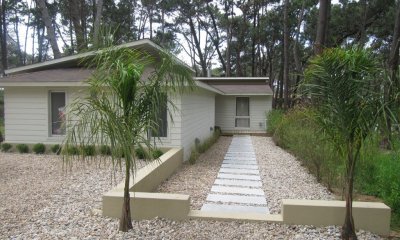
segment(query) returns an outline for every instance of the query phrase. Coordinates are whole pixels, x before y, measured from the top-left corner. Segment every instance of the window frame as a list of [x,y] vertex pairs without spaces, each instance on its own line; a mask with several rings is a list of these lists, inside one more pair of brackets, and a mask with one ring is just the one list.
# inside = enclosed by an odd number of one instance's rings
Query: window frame
[[[235,112],[234,123],[234,127],[237,129],[250,129],[251,127],[250,114],[251,116],[250,101],[250,97],[246,96],[235,97]],[[238,115],[238,103],[239,99],[247,99],[247,107],[248,115]],[[248,126],[245,127],[241,126],[237,126],[237,120],[239,120],[240,119],[247,119],[248,121]]]
[[[55,138],[62,137],[66,136],[66,128],[63,134],[54,134],[53,131],[53,126],[52,107],[52,93],[64,93],[65,108],[67,105],[67,91],[65,90],[61,90],[61,89],[59,90],[49,90],[48,93],[48,136],[51,137]],[[65,116],[65,121],[67,121],[67,116]]]

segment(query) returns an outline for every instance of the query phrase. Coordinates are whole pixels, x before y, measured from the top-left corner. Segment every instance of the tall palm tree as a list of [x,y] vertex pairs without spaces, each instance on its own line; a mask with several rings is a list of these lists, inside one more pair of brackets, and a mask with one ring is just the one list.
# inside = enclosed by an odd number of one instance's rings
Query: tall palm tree
[[[135,176],[136,164],[135,147],[143,146],[152,149],[151,143],[146,134],[149,130],[157,130],[162,107],[173,106],[172,102],[166,103],[166,96],[171,93],[193,88],[194,84],[191,74],[187,67],[177,62],[175,58],[163,53],[156,59],[151,58],[148,54],[127,48],[110,47],[99,51],[94,58],[89,60],[89,67],[95,67],[94,75],[86,82],[89,86],[85,97],[77,99],[68,107],[67,114],[69,120],[67,125],[68,129],[66,138],[63,145],[64,160],[70,164],[72,159],[85,157],[85,152],[80,150],[78,156],[70,155],[68,150],[72,146],[78,146],[81,150],[90,145],[109,145],[111,149],[111,158],[114,165],[125,166],[125,176],[124,197],[122,213],[120,220],[119,230],[126,231],[132,228],[130,206],[129,181]],[[144,76],[144,71],[149,68],[155,70],[148,76]]]
[[346,205],[345,221],[342,230],[342,239],[358,239],[355,233],[354,222],[352,214],[353,187],[354,175],[356,164],[360,157],[360,150],[365,140],[376,125],[378,116],[382,111],[382,105],[380,92],[380,70],[377,62],[369,51],[358,48],[344,49],[335,48],[337,49],[328,49],[321,54],[312,59],[309,66],[305,72],[305,79],[303,85],[306,95],[311,97],[312,102],[316,109],[314,118],[333,144],[337,150],[345,160],[345,177],[346,189],[345,193]]

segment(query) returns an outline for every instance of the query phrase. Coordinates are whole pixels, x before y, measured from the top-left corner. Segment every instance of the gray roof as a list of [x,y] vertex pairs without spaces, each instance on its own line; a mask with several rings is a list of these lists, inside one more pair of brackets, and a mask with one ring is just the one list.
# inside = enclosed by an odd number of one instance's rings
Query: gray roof
[[224,95],[272,95],[273,93],[268,83],[268,77],[200,77],[195,79],[205,83],[221,92]]
[[64,68],[60,69],[52,69],[33,72],[28,73],[24,73],[12,75],[7,76],[1,79],[1,83],[16,83],[39,82],[81,82],[89,78],[93,74],[93,70],[81,68]]

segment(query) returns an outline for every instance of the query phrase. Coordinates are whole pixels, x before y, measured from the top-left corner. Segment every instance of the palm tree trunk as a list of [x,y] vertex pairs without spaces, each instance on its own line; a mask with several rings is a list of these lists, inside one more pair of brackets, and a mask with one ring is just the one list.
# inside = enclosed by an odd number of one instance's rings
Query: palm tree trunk
[[129,182],[130,180],[130,161],[126,161],[125,172],[125,177],[124,196],[122,209],[122,213],[119,224],[119,231],[127,232],[129,230],[133,228],[131,217],[130,204]]
[[353,194],[352,196],[353,191],[354,173],[356,157],[353,156],[353,151],[350,150],[348,156],[346,176],[346,190],[345,194],[346,204],[346,208],[345,221],[343,226],[341,235],[342,239],[347,240],[357,240],[357,237],[355,232],[355,228],[354,221],[352,213],[352,208]]

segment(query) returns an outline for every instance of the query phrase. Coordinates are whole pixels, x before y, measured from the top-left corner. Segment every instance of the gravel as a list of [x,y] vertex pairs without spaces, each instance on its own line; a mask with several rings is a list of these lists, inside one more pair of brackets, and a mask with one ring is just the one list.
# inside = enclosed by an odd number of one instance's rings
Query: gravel
[[[340,235],[340,228],[331,226],[320,228],[309,226],[292,226],[264,223],[206,221],[199,220],[174,221],[158,218],[151,220],[133,222],[134,229],[126,233],[118,232],[118,219],[113,219],[101,216],[99,209],[101,209],[101,197],[103,193],[109,190],[118,182],[122,180],[122,173],[117,171],[114,179],[111,164],[104,160],[101,165],[94,161],[90,164],[76,163],[69,172],[63,171],[61,158],[53,155],[44,155],[0,153],[0,239],[338,239]],[[182,182],[174,188],[185,188],[185,192],[197,198],[204,198],[211,187],[220,166],[223,155],[230,143],[231,137],[221,137],[218,142],[206,153],[202,155],[194,166],[184,165],[176,175],[181,175],[181,171],[186,171],[191,177],[180,176]],[[363,231],[358,232],[359,239],[380,239],[379,237]],[[179,180],[174,176],[159,189],[173,189],[173,184],[168,184]],[[192,205],[200,208],[202,200],[195,200]],[[193,193],[188,191],[199,191],[202,193]]]
[[260,171],[261,178],[263,183],[263,187],[271,214],[279,214],[281,211],[281,199],[297,199],[320,200],[334,200],[335,196],[328,191],[327,188],[318,183],[315,177],[308,172],[295,157],[282,149],[276,146],[271,138],[267,137],[261,137],[253,136],[252,139],[253,144]]

